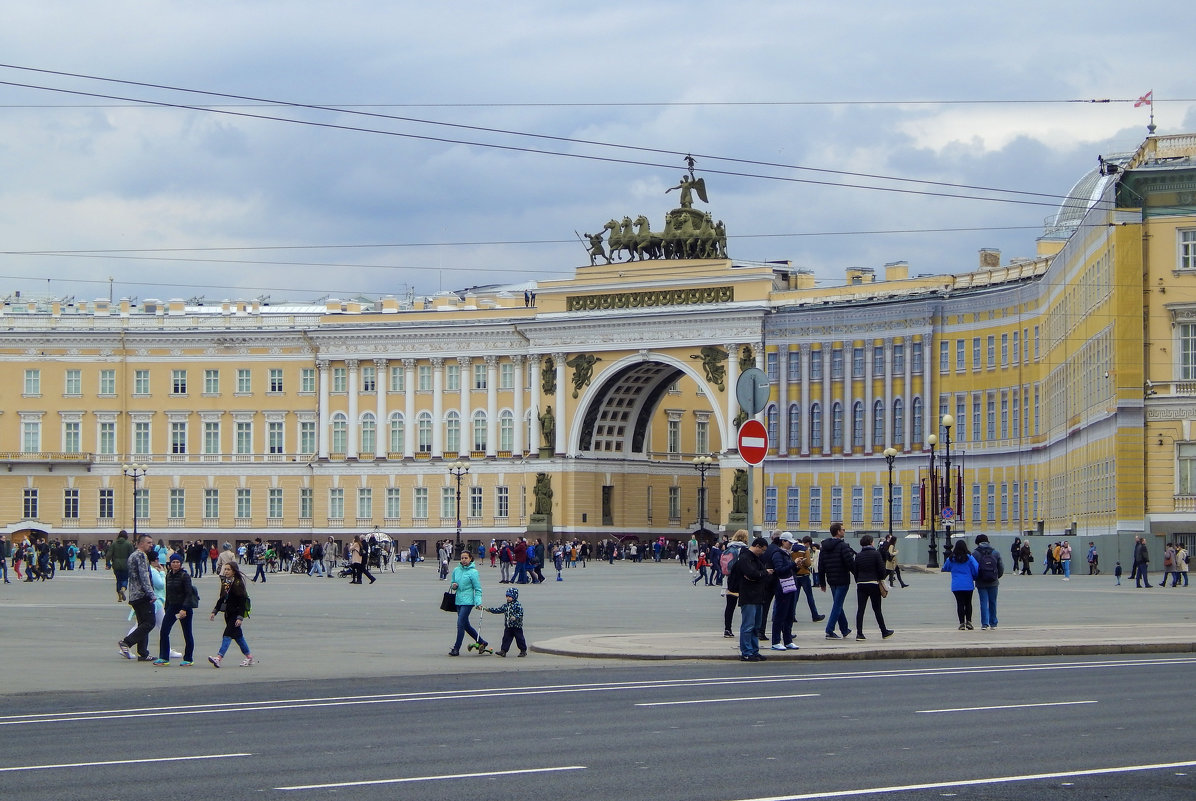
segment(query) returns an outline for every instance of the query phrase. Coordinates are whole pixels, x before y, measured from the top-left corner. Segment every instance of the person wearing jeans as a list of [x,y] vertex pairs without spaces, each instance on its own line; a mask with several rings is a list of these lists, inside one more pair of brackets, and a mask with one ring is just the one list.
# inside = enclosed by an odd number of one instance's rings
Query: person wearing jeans
[[483,609],[482,588],[476,568],[473,563],[473,554],[465,548],[460,555],[460,565],[453,570],[451,580],[450,591],[454,592],[457,611],[456,640],[448,655],[457,657],[466,632],[475,640],[479,647],[479,653],[488,644],[470,623],[469,618],[471,612],[474,608]]
[[[832,606],[825,629],[826,639],[837,639],[848,636],[851,632],[843,608],[845,599],[850,586],[854,565],[855,551],[843,540],[845,532],[842,523],[836,522],[831,525],[829,537],[823,540],[819,557],[819,582],[820,590],[825,591],[830,587],[832,599]],[[837,625],[840,633],[836,634],[835,629]]]
[[130,654],[130,647],[135,646],[138,659],[142,661],[152,660],[148,650],[148,636],[156,624],[155,608],[156,598],[146,554],[152,544],[152,539],[149,535],[141,534],[137,539],[134,550],[128,558],[129,585],[128,583],[129,603],[135,615],[137,623],[136,628],[124,638],[118,641],[118,648],[122,656],[133,658]]
[[1004,575],[1003,561],[999,552],[992,548],[987,535],[981,534],[974,539],[976,546],[974,556],[979,563],[980,557],[988,557],[990,551],[995,558],[997,567],[997,576],[995,580],[990,580],[978,572],[975,581],[975,585],[979,599],[982,630],[996,629],[998,624],[997,611],[997,600],[999,579]]
[[762,624],[764,605],[769,599],[771,570],[766,567],[762,559],[768,547],[768,541],[762,537],[757,537],[748,548],[742,550],[729,575],[727,591],[738,595],[741,618],[739,643],[742,661],[765,661],[766,657],[759,653],[759,639],[756,631]]

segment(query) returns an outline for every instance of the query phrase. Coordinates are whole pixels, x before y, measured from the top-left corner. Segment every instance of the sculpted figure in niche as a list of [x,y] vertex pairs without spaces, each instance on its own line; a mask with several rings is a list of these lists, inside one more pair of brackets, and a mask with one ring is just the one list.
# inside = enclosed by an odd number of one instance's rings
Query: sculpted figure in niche
[[747,496],[748,482],[746,470],[736,470],[734,476],[731,488],[733,513],[740,514],[745,514],[747,511]]
[[544,442],[544,447],[551,448],[555,446],[555,420],[551,405],[548,405],[544,412],[539,418],[541,432]]
[[581,389],[588,385],[592,377],[595,363],[602,360],[598,357],[588,354],[580,354],[565,362],[567,366],[574,368],[572,398],[577,398]]
[[550,479],[547,473],[542,472],[537,474],[536,481],[533,491],[535,500],[534,514],[543,515],[551,515],[553,492]]
[[699,354],[691,354],[690,359],[701,360],[706,380],[717,386],[720,391],[725,390],[725,377],[726,369],[724,364],[729,358],[727,353],[721,348],[714,346],[705,346],[700,349]]
[[554,395],[556,391],[556,371],[554,359],[550,356],[546,356],[543,361],[541,371],[542,390],[544,395],[549,396]]
[[755,359],[753,349],[748,345],[744,345],[740,353],[739,364],[740,370],[743,371],[755,367]]

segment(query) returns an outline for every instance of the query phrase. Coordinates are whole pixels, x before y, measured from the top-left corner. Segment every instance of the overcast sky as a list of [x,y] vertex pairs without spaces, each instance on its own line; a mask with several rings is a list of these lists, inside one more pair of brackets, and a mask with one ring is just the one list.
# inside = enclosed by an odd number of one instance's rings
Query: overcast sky
[[[659,230],[690,152],[708,186],[709,204],[694,203],[726,223],[733,260],[789,260],[830,284],[842,282],[845,269],[907,260],[913,273],[959,273],[975,269],[979,248],[999,247],[1004,258],[1030,255],[1057,198],[883,180],[898,178],[1062,196],[1105,153],[1135,149],[1145,135],[1150,109],[1131,102],[1153,88],[1158,133],[1196,132],[1196,91],[1189,2],[1160,0],[1140,14],[1113,2],[709,2],[352,2],[40,2],[8,0],[0,15],[0,174],[0,294],[100,297],[115,297],[304,300],[328,296],[429,294],[473,285],[566,278],[589,260],[575,233],[596,232],[607,219],[644,214]],[[16,67],[175,87],[168,89],[58,75]],[[277,101],[270,105],[178,89]],[[340,111],[289,107],[285,103],[345,107]],[[186,110],[134,101],[205,107]]]

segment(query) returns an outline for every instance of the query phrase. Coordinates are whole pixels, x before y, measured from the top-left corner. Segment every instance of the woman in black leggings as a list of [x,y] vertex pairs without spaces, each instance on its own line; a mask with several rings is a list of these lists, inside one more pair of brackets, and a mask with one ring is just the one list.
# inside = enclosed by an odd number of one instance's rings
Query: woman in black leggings
[[959,624],[959,630],[972,630],[972,600],[979,567],[975,558],[969,553],[966,543],[963,539],[957,539],[951,553],[942,566],[942,572],[951,572],[951,591],[955,597]]

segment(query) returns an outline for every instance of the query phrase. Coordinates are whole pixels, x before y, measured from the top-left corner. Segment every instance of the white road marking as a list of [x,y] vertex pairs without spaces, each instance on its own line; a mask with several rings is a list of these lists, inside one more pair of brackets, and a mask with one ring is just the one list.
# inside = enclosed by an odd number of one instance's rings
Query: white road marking
[[808,693],[804,694],[775,695],[750,697],[741,697],[710,699],[702,699],[662,702],[635,703],[635,707],[651,707],[694,704],[702,704],[758,700],[768,700],[786,698],[797,698],[820,697],[820,693]]
[[299,709],[444,700],[491,699],[514,695],[542,695],[678,688],[690,689],[710,686],[817,682],[827,680],[861,680],[929,677],[1045,671],[1101,669],[1196,664],[1196,657],[1126,659],[1086,662],[1035,663],[1008,665],[935,667],[931,668],[775,674],[752,676],[731,675],[719,677],[566,684],[535,687],[501,687],[485,688],[469,693],[453,690],[309,698],[288,698],[271,700],[49,713],[0,716],[0,726],[67,722],[102,721],[159,716],[192,715],[282,709]]
[[231,753],[229,754],[195,755],[191,756],[154,758],[143,758],[124,760],[84,762],[22,766],[0,767],[0,772],[14,772],[68,768],[126,765],[175,762],[232,758],[253,756],[249,753]]
[[1185,767],[1196,765],[1196,761],[1124,766],[1083,770],[988,778],[869,788],[744,799],[736,801],[806,801],[812,799],[824,799],[886,793],[893,793],[920,790],[949,788],[998,784],[1009,782],[1021,782],[1148,771]]
[[585,770],[587,766],[563,766],[535,769],[520,769],[514,770],[412,777],[305,785],[276,787],[275,790],[286,791],[339,788],[346,787],[408,783],[432,781],[497,777],[503,776]]
[[954,708],[915,710],[915,714],[923,714],[957,712],[986,711],[990,710],[1013,709],[1041,707],[1049,707],[1091,704],[1099,703],[1095,700],[1083,700],[1082,701],[1052,702],[986,706],[959,708]]

